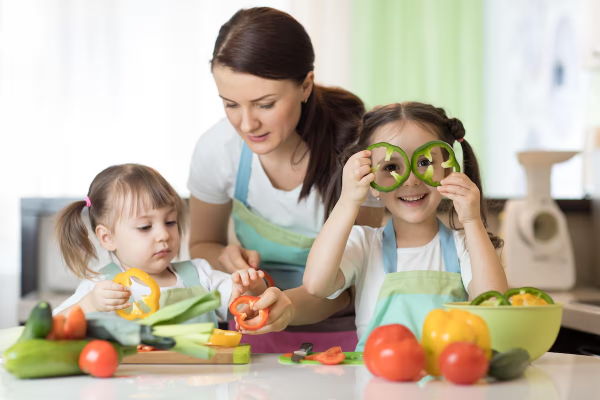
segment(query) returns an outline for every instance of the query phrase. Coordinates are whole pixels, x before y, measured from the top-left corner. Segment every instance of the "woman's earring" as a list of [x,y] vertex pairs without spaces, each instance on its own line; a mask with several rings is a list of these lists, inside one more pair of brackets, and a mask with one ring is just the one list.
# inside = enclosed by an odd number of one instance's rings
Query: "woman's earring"
[[308,98],[307,98],[302,102],[306,104],[308,102]]
[[380,201],[382,199],[380,197],[376,197],[377,201]]

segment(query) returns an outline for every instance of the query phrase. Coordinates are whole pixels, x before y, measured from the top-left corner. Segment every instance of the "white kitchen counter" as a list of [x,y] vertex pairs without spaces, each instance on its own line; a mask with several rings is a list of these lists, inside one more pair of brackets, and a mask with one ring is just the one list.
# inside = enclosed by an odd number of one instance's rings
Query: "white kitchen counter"
[[250,364],[241,366],[225,365],[202,366],[176,365],[122,365],[113,379],[97,379],[84,376],[31,380],[18,380],[0,367],[0,400],[78,399],[87,400],[143,399],[216,399],[233,400],[300,399],[304,400],[335,399],[440,399],[449,400],[500,399],[504,400],[533,399],[553,400],[558,399],[583,399],[598,398],[600,391],[600,358],[548,353],[528,368],[524,377],[514,381],[502,383],[482,383],[472,386],[459,386],[439,380],[422,384],[412,383],[392,383],[372,376],[364,366],[288,366],[279,364],[276,355],[253,355]]

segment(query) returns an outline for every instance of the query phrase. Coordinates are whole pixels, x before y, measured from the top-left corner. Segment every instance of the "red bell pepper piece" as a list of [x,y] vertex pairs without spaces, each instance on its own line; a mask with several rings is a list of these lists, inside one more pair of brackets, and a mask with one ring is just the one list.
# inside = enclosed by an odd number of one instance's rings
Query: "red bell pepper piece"
[[257,330],[265,326],[267,323],[269,312],[270,307],[259,311],[259,316],[262,317],[258,324],[253,325],[249,325],[245,323],[247,317],[246,313],[238,311],[237,308],[239,305],[246,304],[252,309],[254,305],[261,297],[249,296],[242,296],[237,298],[230,304],[229,309],[232,315],[234,315],[237,323],[241,329],[246,330],[252,331]]
[[262,270],[262,271],[264,274],[264,279],[265,279],[267,283],[267,287],[275,287],[275,283],[274,280],[271,275],[266,272],[267,271]]

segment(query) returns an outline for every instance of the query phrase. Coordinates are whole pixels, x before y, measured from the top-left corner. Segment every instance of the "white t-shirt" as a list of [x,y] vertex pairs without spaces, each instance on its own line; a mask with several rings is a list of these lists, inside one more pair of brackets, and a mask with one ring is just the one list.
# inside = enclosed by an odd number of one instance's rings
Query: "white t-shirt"
[[[213,204],[225,204],[234,198],[236,179],[241,156],[243,141],[226,117],[199,138],[193,155],[188,183],[188,188],[193,196],[202,201]],[[253,154],[247,201],[250,210],[262,218],[287,230],[309,237],[316,237],[324,222],[325,211],[322,197],[315,188],[308,196],[298,203],[299,195],[302,189],[302,185],[290,191],[275,189],[265,172],[258,156]],[[370,207],[383,207],[370,195],[363,205]]]
[[[208,262],[203,259],[190,260],[197,270],[200,282],[203,287],[209,291],[219,290],[221,297],[221,304],[219,308],[214,311],[221,320],[227,320],[228,305],[232,291],[232,280],[230,275],[218,270],[213,270]],[[75,293],[59,306],[52,311],[54,315],[71,306],[78,302],[87,294],[92,291],[96,283],[101,280],[102,274],[95,279],[82,281],[77,288]],[[141,284],[132,279],[131,290],[132,297],[136,301],[140,300],[142,295],[150,295],[151,291],[149,287]],[[168,268],[176,275],[177,280],[174,285],[167,287],[160,287],[161,292],[171,289],[181,288],[185,288],[181,276],[178,275],[173,268],[169,264]],[[116,259],[115,263],[123,272],[125,271]],[[110,313],[116,314],[114,311]]]
[[[342,259],[340,267],[345,277],[345,283],[344,288],[339,290],[328,298],[336,299],[343,291],[352,286],[356,285],[356,296],[355,300],[357,335],[360,340],[373,316],[379,292],[383,284],[386,275],[383,264],[382,243],[384,227],[378,228],[372,228],[364,226],[353,226]],[[439,232],[431,242],[421,247],[397,249],[397,272],[420,270],[445,271]],[[453,231],[463,284],[467,291],[472,277],[470,260],[466,245],[464,231]]]

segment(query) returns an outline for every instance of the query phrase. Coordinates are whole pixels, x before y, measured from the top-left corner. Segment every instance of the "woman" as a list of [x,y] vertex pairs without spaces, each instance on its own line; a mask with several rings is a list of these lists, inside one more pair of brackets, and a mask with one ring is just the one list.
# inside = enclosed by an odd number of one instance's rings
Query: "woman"
[[[240,268],[259,268],[269,273],[280,289],[300,288],[308,253],[313,241],[340,195],[341,181],[332,178],[339,166],[338,157],[344,149],[356,140],[356,123],[365,111],[361,100],[347,91],[314,85],[314,51],[309,37],[303,27],[288,14],[271,8],[254,8],[239,11],[221,28],[215,44],[211,69],[228,117],[200,137],[194,153],[189,180],[191,220],[190,251],[192,258],[200,257],[208,260],[214,268],[231,273]],[[380,225],[383,212],[374,199],[370,199],[357,218],[359,224]],[[309,313],[311,307],[332,307],[328,300],[321,302],[311,298],[302,288],[293,291],[294,301],[302,301],[302,311]],[[242,245],[227,244],[227,226],[233,212],[236,236]],[[343,329],[355,330],[352,323]],[[356,340],[355,332],[346,335]]]

